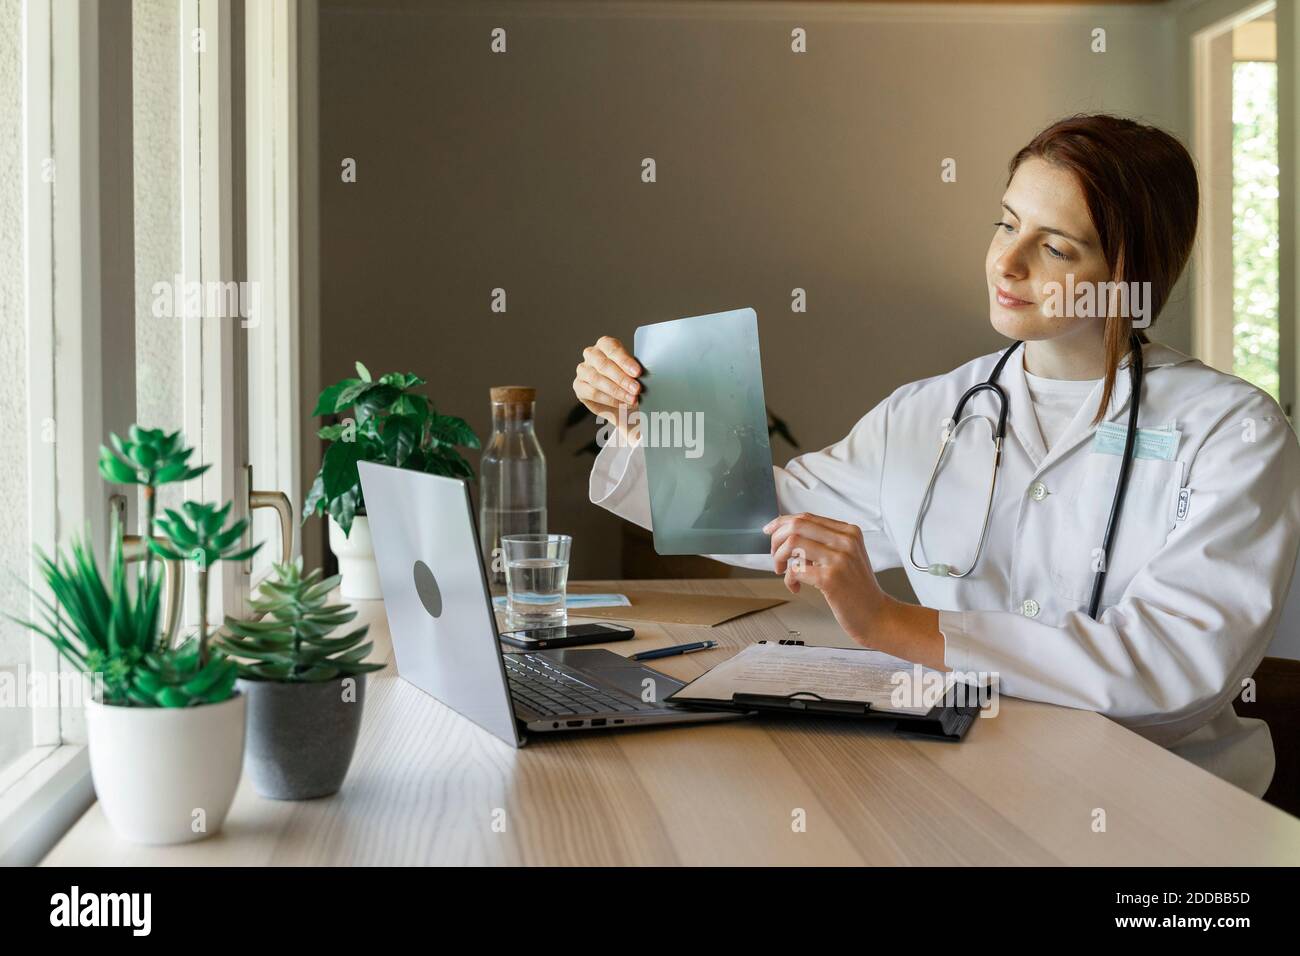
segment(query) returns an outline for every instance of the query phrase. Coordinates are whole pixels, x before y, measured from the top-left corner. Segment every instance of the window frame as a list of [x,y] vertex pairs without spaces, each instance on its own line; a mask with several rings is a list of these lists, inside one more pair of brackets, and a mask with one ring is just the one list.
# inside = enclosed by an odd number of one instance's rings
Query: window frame
[[1300,401],[1300,248],[1296,235],[1300,214],[1300,181],[1293,162],[1300,143],[1300,126],[1293,116],[1300,91],[1300,14],[1293,4],[1265,0],[1216,0],[1188,13],[1181,26],[1183,38],[1189,45],[1190,118],[1192,149],[1202,183],[1202,215],[1193,257],[1192,310],[1192,353],[1210,366],[1232,374],[1234,358],[1232,256],[1232,130],[1230,120],[1225,131],[1221,111],[1232,109],[1232,30],[1272,10],[1277,30],[1279,202],[1279,400],[1285,414],[1294,422]]
[[[301,357],[303,320],[299,294],[302,287],[299,160],[299,66],[298,62],[299,4],[278,3],[249,5],[245,12],[245,47],[248,67],[245,71],[246,203],[248,280],[261,288],[258,332],[269,332],[266,337],[250,331],[247,337],[247,384],[269,401],[274,432],[274,473],[268,476],[253,469],[250,480],[259,488],[286,492],[296,520],[301,518],[304,488],[301,455],[303,427],[299,396],[303,386]],[[278,562],[282,547],[278,532],[266,539],[258,561],[246,564],[246,588],[254,589],[272,572],[265,555]],[[289,532],[291,554],[300,555],[299,520],[292,521]],[[248,461],[254,459],[253,413],[250,408],[246,441]]]
[[[29,488],[53,489],[53,495],[28,495],[32,544],[49,552],[89,528],[97,557],[105,558],[111,494],[122,489],[104,486],[98,475],[98,448],[106,431],[125,429],[134,414],[133,211],[131,153],[131,4],[81,4],[71,0],[25,0],[23,17],[25,302],[28,337],[28,420]],[[0,780],[0,864],[34,863],[93,800],[82,712],[61,699],[56,706],[33,711],[33,745]],[[55,676],[68,670],[52,647],[32,634],[32,670]],[[47,159],[53,159],[53,176],[48,189],[40,174]],[[44,423],[54,422],[55,442],[44,441]],[[40,587],[33,557],[30,567],[33,587]]]
[[[32,542],[49,553],[88,526],[99,558],[106,558],[112,495],[124,496],[128,528],[137,525],[137,496],[125,487],[106,485],[98,475],[98,449],[108,431],[124,431],[136,418],[134,269],[132,3],[89,4],[73,0],[25,0],[23,33],[25,242],[30,488],[54,488],[53,495],[29,495]],[[179,0],[182,281],[238,281],[248,279],[245,247],[248,218],[245,137],[261,135],[245,123],[245,82],[276,107],[269,121],[292,123],[291,151],[272,166],[278,197],[273,222],[276,250],[294,266],[275,274],[271,290],[283,314],[297,316],[298,274],[296,4],[276,3],[273,56],[246,78],[245,4],[239,0]],[[201,459],[215,466],[184,489],[187,496],[233,503],[236,517],[248,516],[248,334],[240,321],[209,318],[184,325],[185,430]],[[62,705],[34,718],[33,746],[0,777],[0,866],[37,863],[94,800],[81,709]],[[293,430],[276,450],[295,477],[299,466],[299,342],[296,318],[276,358],[287,367],[275,370],[277,404]],[[212,619],[246,612],[250,583],[247,564],[223,562],[213,581]],[[32,634],[32,667],[57,673],[65,664],[43,638]],[[45,195],[37,188],[43,161],[56,157],[55,188]],[[205,59],[187,55],[196,29],[204,30]],[[57,421],[57,442],[43,442],[39,423]]]

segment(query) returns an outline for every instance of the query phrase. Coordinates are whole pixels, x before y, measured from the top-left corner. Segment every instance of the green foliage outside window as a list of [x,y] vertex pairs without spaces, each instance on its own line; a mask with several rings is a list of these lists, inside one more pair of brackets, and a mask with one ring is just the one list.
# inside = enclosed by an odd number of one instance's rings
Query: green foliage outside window
[[1233,310],[1234,372],[1278,398],[1279,394],[1279,322],[1278,317],[1279,235],[1277,95],[1277,68],[1273,62],[1245,61],[1233,65]]

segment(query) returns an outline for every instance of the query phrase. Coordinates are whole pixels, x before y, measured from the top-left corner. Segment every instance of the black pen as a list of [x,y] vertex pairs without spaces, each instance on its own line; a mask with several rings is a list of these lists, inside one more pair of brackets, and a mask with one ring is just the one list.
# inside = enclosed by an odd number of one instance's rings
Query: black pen
[[713,648],[718,646],[716,641],[708,640],[704,641],[667,647],[641,652],[630,656],[630,660],[638,661],[654,659],[699,651]]

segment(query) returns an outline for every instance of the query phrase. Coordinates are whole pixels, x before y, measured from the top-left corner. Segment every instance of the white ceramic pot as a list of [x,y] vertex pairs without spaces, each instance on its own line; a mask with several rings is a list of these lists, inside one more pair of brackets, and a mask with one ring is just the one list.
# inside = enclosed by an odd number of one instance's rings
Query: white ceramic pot
[[358,515],[354,518],[349,535],[345,536],[343,530],[331,516],[329,520],[329,541],[331,549],[337,558],[341,575],[341,597],[350,600],[376,600],[383,599],[367,516]]
[[93,783],[98,801],[112,828],[124,839],[143,844],[176,844],[199,840],[220,831],[239,783],[243,758],[246,704],[245,696],[238,694],[224,702],[181,708],[111,706],[95,702],[87,703],[87,727]]

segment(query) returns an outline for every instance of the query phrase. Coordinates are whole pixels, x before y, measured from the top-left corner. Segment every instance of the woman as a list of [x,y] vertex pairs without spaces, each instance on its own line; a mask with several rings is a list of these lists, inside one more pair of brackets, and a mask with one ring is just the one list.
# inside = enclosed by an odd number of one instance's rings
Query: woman
[[[992,326],[1023,346],[976,359],[946,374],[903,386],[865,415],[842,441],[774,470],[780,514],[763,530],[771,535],[771,555],[720,556],[722,560],[781,573],[792,593],[809,584],[821,590],[842,629],[859,643],[935,668],[997,675],[1004,694],[1100,712],[1258,796],[1269,786],[1275,760],[1266,724],[1236,717],[1231,703],[1260,661],[1276,626],[1300,543],[1300,449],[1278,405],[1262,391],[1133,331],[1158,316],[1194,245],[1198,199],[1196,172],[1186,150],[1168,133],[1124,119],[1098,115],[1066,118],[1041,132],[1013,158],[985,266]],[[620,403],[635,409],[641,368],[623,344],[607,336],[585,351],[574,382],[575,395],[597,416],[617,422]],[[590,500],[647,528],[651,524],[642,450],[633,429],[628,441],[605,444],[591,474]],[[912,544],[940,441],[961,396],[989,376],[1006,354],[997,382],[1006,393],[1008,417],[985,543],[975,560],[993,467],[991,432],[999,414],[995,394],[986,388],[969,399],[961,417],[980,416],[957,430]],[[1121,469],[1138,354],[1141,361],[1139,435],[1108,559],[1102,541]],[[881,591],[874,570],[902,566],[921,604],[898,601]],[[1106,569],[1096,620],[1087,613],[1102,563]],[[1081,289],[1094,289],[1110,308],[1090,312]],[[1138,294],[1100,296],[1108,280]]]

